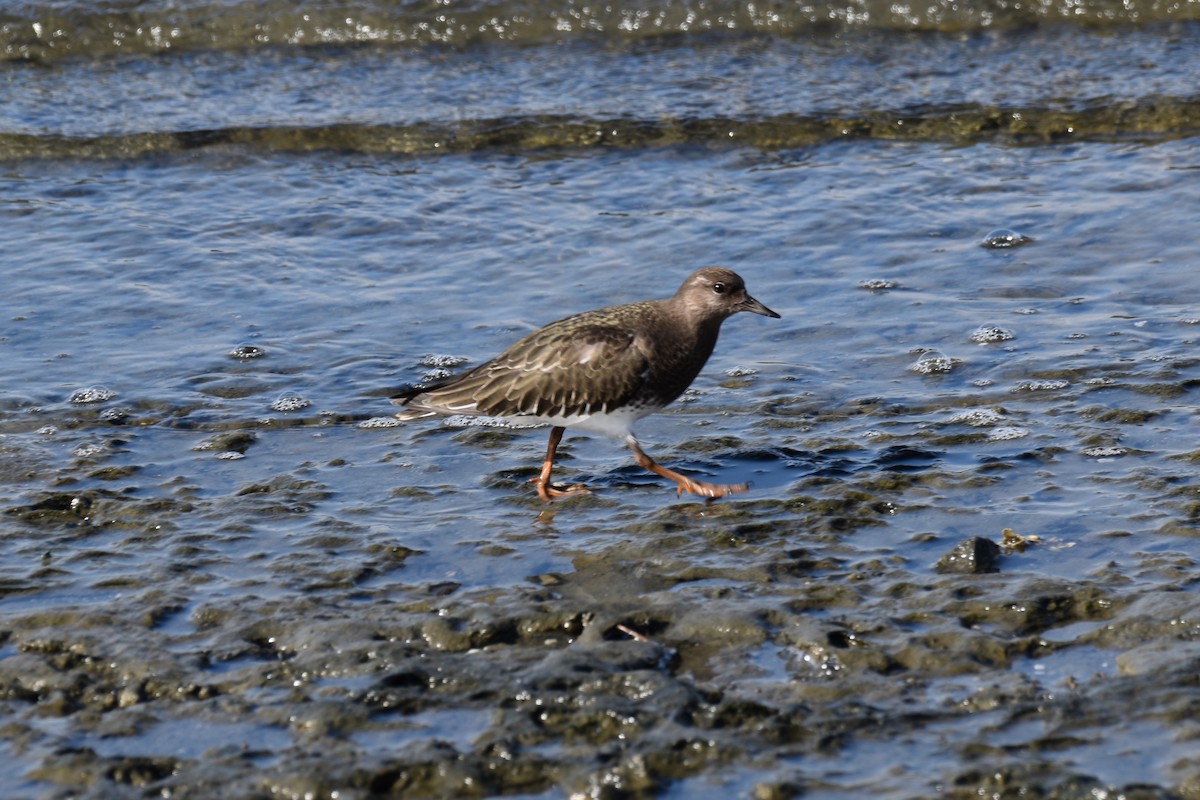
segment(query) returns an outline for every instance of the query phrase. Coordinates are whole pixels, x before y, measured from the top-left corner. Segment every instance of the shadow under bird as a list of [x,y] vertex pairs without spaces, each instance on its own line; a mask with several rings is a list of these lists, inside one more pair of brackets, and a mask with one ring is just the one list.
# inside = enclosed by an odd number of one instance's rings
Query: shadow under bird
[[734,313],[746,311],[778,319],[778,315],[748,294],[742,277],[727,268],[707,267],[693,272],[670,298],[602,308],[558,320],[526,336],[497,357],[461,375],[402,392],[391,400],[406,409],[395,415],[403,421],[437,415],[474,415],[543,423],[552,426],[541,474],[533,480],[543,501],[588,491],[582,484],[564,487],[550,483],[555,454],[565,429],[570,428],[624,439],[640,466],[677,484],[677,491],[713,498],[746,491],[749,484],[721,485],[700,481],[663,467],[645,453],[630,430],[636,421],[668,405],[687,389],[708,360],[716,344],[721,324]]

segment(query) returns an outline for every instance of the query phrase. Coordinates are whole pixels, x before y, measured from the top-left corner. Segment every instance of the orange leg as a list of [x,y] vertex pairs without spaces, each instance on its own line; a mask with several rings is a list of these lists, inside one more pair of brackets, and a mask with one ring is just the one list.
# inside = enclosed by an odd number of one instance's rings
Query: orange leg
[[626,440],[639,466],[676,483],[677,487],[677,495],[682,495],[683,491],[709,498],[717,498],[748,491],[749,485],[745,483],[726,485],[721,485],[704,482],[693,479],[659,465],[643,451],[636,440],[631,436]]
[[560,497],[576,494],[583,494],[590,493],[582,483],[566,488],[559,488],[552,485],[550,479],[554,463],[555,453],[565,431],[564,427],[555,426],[551,430],[546,454],[541,473],[537,478],[531,479],[536,485],[537,491],[541,499],[548,503]]

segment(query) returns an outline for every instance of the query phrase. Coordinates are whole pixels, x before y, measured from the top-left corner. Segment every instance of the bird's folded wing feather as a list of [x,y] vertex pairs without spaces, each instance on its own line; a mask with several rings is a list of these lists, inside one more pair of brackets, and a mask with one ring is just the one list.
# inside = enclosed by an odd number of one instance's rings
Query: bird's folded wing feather
[[497,416],[530,415],[546,417],[568,417],[602,412],[623,405],[638,394],[648,374],[647,344],[632,332],[611,326],[579,324],[579,320],[563,320],[574,324],[555,324],[530,334],[498,357],[458,377],[406,393],[397,401],[414,410]]

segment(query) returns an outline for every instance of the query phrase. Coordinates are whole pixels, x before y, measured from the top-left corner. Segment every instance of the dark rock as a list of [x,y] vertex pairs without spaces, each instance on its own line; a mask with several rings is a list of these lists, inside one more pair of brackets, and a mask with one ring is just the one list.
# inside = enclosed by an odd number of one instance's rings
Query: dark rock
[[982,537],[973,537],[961,542],[948,553],[940,558],[935,565],[935,571],[944,574],[978,574],[999,572],[1000,547],[994,542]]

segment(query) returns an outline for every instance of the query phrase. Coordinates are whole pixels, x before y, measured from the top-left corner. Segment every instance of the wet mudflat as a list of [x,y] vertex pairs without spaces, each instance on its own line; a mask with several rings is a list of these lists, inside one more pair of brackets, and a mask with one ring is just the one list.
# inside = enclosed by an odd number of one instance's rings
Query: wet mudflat
[[[28,216],[61,217],[64,253],[94,247],[66,226],[113,208],[139,220],[148,254],[117,270],[44,288],[63,303],[8,298],[6,362],[23,377],[4,402],[3,643],[0,661],[9,781],[21,796],[439,796],[1016,796],[1193,796],[1200,773],[1195,754],[1197,694],[1195,339],[1200,311],[1189,245],[1155,220],[1197,198],[1187,170],[1200,156],[1191,140],[1152,147],[1096,144],[1052,151],[900,144],[847,146],[832,161],[737,152],[697,160],[688,151],[457,165],[458,184],[445,187],[443,161],[361,170],[324,198],[326,216],[386,239],[410,212],[400,198],[455,196],[471,208],[427,235],[465,243],[417,263],[401,249],[333,267],[340,237],[313,237],[306,208],[282,206],[260,234],[239,229],[237,259],[223,252],[235,217],[273,203],[200,163],[160,166],[197,196],[221,186],[226,204],[198,203],[184,222],[126,181],[80,180],[79,166],[37,168],[47,195]],[[635,466],[621,444],[581,435],[564,444],[561,478],[586,481],[596,492],[545,508],[531,489],[546,432],[449,421],[389,426],[389,389],[486,357],[530,327],[571,310],[672,292],[681,271],[663,265],[732,262],[784,319],[735,318],[686,402],[643,423],[643,442],[663,462],[720,481],[752,479],[751,493],[714,504],[681,498]],[[505,259],[505,228],[474,212],[536,185],[546,213]],[[945,558],[973,536],[1002,545],[992,573],[958,573]],[[555,268],[525,256],[563,225],[576,231]],[[638,250],[618,280],[596,265],[600,242]],[[288,186],[337,168],[325,159],[277,167]],[[985,247],[985,236],[1004,225],[1032,241]],[[910,182],[926,188],[902,214],[891,199]],[[617,169],[629,176],[619,185],[593,183],[592,174]],[[708,191],[671,184],[682,170]],[[24,286],[40,287],[35,259]]]
[[[600,41],[491,41],[397,52],[386,46],[204,47],[182,21],[184,52],[147,51],[54,55],[63,40],[88,48],[88,15],[35,42],[0,25],[6,85],[22,87],[0,130],[0,249],[6,283],[0,313],[0,781],[11,798],[140,797],[1200,798],[1200,484],[1197,480],[1200,295],[1191,210],[1200,207],[1200,147],[1190,126],[1190,24],[966,31],[840,29],[839,34],[631,39],[591,20]],[[594,491],[547,507],[532,489],[548,432],[455,419],[393,425],[390,392],[484,360],[535,327],[578,310],[670,294],[695,266],[728,264],[781,319],[731,318],[707,368],[681,402],[638,428],[645,448],[666,465],[719,482],[752,481],[751,492],[714,503],[677,497],[615,441],[568,435],[557,475]],[[118,85],[158,117],[130,114],[101,90]],[[1070,61],[1073,79],[1038,84]],[[37,92],[69,100],[57,117]]]

